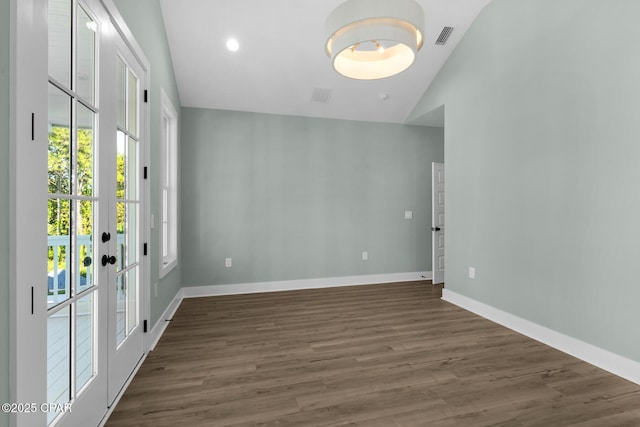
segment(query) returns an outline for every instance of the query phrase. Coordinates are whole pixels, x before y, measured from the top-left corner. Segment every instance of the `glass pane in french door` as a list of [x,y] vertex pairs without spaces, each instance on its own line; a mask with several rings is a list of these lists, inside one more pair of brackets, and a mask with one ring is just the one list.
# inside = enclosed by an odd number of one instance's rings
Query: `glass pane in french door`
[[93,235],[94,201],[74,201],[77,207],[76,222],[77,229],[75,249],[75,264],[77,265],[76,274],[76,278],[75,295],[80,294],[95,286],[95,270],[93,240]]
[[128,73],[128,80],[127,84],[128,88],[127,103],[128,116],[127,121],[127,129],[131,135],[135,137],[138,136],[138,93],[139,89],[138,84],[139,84],[138,79],[130,70]]
[[77,146],[76,153],[77,157],[76,178],[75,184],[77,189],[76,194],[89,197],[94,196],[94,173],[95,169],[94,164],[94,143],[95,113],[89,108],[81,103],[78,103],[76,112],[77,130]]
[[[47,402],[52,403],[63,404],[69,402],[71,398],[71,336],[70,332],[71,328],[71,306],[68,305],[55,313],[48,316],[47,325],[47,345],[48,349],[47,366]],[[49,412],[47,422],[49,423],[55,418],[56,412]]]
[[126,296],[127,290],[125,281],[126,279],[126,274],[119,273],[117,277],[116,286],[117,295],[116,304],[116,344],[119,345],[123,342],[126,337]]
[[63,194],[68,195],[71,191],[71,152],[72,148],[71,141],[71,111],[72,97],[53,84],[49,84],[48,97],[49,130],[48,145],[48,190],[50,194]]
[[48,251],[47,304],[48,308],[54,307],[70,298],[70,278],[68,273],[71,262],[71,239],[69,223],[69,218],[71,214],[70,203],[69,199],[55,198],[49,198],[48,203]]
[[117,64],[117,90],[116,94],[118,115],[117,113],[117,123],[118,127],[125,129],[126,127],[126,99],[127,95],[126,88],[127,88],[126,77],[127,70],[126,65],[122,59],[118,57]]
[[94,94],[95,84],[94,80],[95,72],[95,35],[97,31],[97,24],[81,6],[77,6],[77,29],[76,50],[77,54],[76,59],[76,90],[80,98],[91,104],[94,104]]
[[95,339],[95,292],[91,292],[79,299],[76,305],[75,345],[76,369],[75,375],[76,379],[76,388],[80,391],[89,381],[95,375],[95,365],[94,361],[95,355],[95,347],[94,343]]
[[50,77],[65,86],[70,87],[71,71],[72,34],[71,30],[72,22],[72,0],[48,0],[48,65]]

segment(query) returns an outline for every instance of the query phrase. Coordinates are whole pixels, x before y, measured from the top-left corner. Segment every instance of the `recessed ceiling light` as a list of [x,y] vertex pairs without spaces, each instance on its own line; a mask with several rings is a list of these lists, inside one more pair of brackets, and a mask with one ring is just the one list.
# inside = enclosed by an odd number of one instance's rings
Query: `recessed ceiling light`
[[230,39],[228,39],[226,43],[226,46],[228,50],[234,52],[238,50],[239,48],[239,44],[237,40],[232,38]]

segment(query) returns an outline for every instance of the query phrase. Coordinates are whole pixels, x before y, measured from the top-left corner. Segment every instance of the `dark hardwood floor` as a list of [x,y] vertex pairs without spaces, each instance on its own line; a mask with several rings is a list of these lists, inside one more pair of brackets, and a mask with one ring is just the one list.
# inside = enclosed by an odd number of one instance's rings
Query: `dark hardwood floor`
[[107,427],[134,426],[451,426],[640,426],[640,386],[615,376],[441,300],[441,289],[426,281],[276,293],[185,299],[155,350],[151,352],[108,421]]

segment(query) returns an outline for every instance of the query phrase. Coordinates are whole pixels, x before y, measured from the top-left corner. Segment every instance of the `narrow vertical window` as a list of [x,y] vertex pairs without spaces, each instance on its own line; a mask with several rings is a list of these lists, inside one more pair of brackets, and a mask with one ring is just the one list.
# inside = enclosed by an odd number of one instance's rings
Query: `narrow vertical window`
[[164,277],[167,273],[177,265],[177,254],[178,250],[177,237],[177,133],[178,126],[176,110],[163,90],[161,98],[161,146],[160,181],[161,198],[160,229],[161,233],[160,270],[160,277]]

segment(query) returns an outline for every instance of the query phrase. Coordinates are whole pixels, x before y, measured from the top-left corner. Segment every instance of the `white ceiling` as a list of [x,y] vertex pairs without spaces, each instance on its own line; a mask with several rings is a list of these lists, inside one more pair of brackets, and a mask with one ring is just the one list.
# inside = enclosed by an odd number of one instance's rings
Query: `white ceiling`
[[[364,121],[403,123],[479,12],[490,0],[418,0],[425,12],[425,43],[412,67],[397,76],[375,81],[357,81],[343,77],[334,71],[324,49],[326,38],[324,27],[327,15],[345,0],[161,0],[163,15],[182,106]],[[437,46],[433,44],[444,26],[451,26],[455,28],[446,46]],[[328,103],[311,102],[311,98],[315,88],[332,90]],[[226,39],[235,37],[241,45],[237,53],[226,50]],[[382,94],[388,94],[384,101]]]

